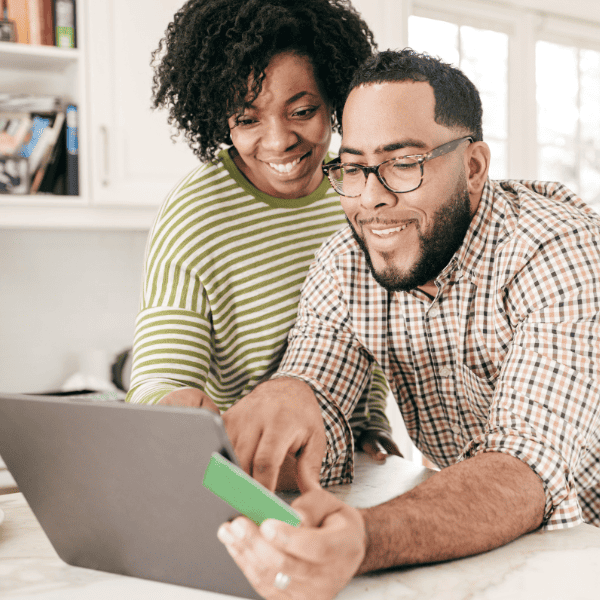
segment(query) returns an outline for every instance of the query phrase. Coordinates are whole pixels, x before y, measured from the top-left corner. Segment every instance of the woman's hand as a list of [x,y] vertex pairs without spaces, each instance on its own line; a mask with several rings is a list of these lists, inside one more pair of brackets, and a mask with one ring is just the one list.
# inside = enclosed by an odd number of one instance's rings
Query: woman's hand
[[372,458],[377,461],[384,461],[390,455],[403,456],[390,434],[382,430],[365,430],[360,435],[356,444],[357,449],[361,450]]
[[202,408],[210,410],[220,415],[220,411],[219,409],[210,397],[200,390],[193,388],[185,388],[171,391],[157,403],[161,405],[179,406],[195,408]]

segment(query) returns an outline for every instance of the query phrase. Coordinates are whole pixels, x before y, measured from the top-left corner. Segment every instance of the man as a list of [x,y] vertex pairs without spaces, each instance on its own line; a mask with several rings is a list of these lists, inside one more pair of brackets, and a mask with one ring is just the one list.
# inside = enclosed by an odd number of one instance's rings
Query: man
[[[551,529],[577,525],[584,520],[600,526],[600,294],[600,218],[560,183],[488,181],[489,148],[482,140],[480,97],[463,73],[435,59],[408,50],[381,53],[356,72],[344,110],[340,164],[325,168],[338,192],[350,227],[333,236],[320,250],[304,287],[299,315],[276,379],[259,386],[224,418],[240,454],[256,477],[273,487],[280,466],[288,453],[298,456],[299,482],[304,494],[294,503],[305,519],[299,529],[270,520],[258,528],[243,517],[221,527],[220,538],[261,595],[266,597],[319,598],[331,598],[357,573],[396,566],[446,560],[484,552],[541,526]],[[321,482],[347,481],[352,475],[352,446],[347,419],[375,361],[380,364],[390,383],[412,438],[425,456],[444,468],[413,490],[379,506],[364,510],[352,509],[317,486],[318,458],[323,456]]]

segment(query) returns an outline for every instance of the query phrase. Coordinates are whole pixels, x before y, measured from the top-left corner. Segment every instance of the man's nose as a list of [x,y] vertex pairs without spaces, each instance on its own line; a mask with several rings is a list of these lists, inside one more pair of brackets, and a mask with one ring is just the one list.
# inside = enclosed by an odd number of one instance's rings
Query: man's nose
[[381,206],[395,206],[398,202],[397,194],[391,192],[387,189],[385,187],[374,173],[370,173],[366,179],[365,186],[361,195],[360,198],[361,205],[365,208],[371,210]]

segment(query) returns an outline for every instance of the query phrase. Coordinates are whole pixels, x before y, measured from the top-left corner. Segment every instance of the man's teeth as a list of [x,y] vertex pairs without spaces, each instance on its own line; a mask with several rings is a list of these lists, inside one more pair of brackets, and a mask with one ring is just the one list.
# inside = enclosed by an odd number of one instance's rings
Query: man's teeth
[[403,230],[407,227],[407,224],[404,225],[384,230],[376,230],[374,229],[372,230],[375,235],[382,236],[388,235],[399,232]]
[[280,164],[268,163],[271,167],[281,173],[289,173],[300,161],[302,157],[300,157],[289,163],[285,164]]

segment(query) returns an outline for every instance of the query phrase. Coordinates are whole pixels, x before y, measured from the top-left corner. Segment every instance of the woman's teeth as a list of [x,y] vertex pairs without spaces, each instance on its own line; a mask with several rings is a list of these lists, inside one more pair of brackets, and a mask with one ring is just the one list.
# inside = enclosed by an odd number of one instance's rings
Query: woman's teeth
[[289,163],[285,164],[280,164],[268,163],[270,167],[279,172],[280,173],[290,173],[293,168],[301,161],[303,157],[300,157]]
[[384,236],[399,232],[403,230],[407,227],[408,223],[404,225],[384,230],[377,230],[373,229],[372,232],[376,235],[380,236]]

